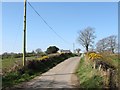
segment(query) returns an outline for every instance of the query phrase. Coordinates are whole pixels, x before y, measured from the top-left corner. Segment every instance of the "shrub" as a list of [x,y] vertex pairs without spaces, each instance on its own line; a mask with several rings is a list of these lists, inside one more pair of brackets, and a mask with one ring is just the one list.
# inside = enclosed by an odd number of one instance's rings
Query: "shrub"
[[103,58],[102,55],[101,55],[97,53],[92,53],[88,54],[88,56],[89,60],[93,60],[93,61],[98,59],[102,59]]
[[88,61],[91,60],[96,62],[97,63],[101,64],[105,66],[107,66],[111,68],[114,68],[115,66],[112,58],[110,58],[111,56],[107,54],[101,53],[89,52],[91,53],[87,53],[86,56],[88,59]]
[[59,48],[55,46],[51,46],[47,48],[46,53],[49,54],[56,53],[59,49]]
[[36,59],[39,60],[44,60],[50,58],[47,56],[43,56],[39,58]]

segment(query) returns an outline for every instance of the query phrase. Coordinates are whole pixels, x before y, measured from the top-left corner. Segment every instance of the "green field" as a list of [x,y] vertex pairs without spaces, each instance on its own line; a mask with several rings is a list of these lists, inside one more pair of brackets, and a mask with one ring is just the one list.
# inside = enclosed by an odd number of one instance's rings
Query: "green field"
[[[1,63],[2,62],[2,64],[0,64],[1,65],[3,66],[1,66],[0,67],[2,67],[2,73],[10,72],[8,71],[10,70],[16,65],[22,66],[22,57],[20,58],[8,57],[10,58],[6,58],[2,59]],[[26,57],[26,60],[32,60],[36,58],[36,56],[32,56],[30,57]],[[56,54],[50,54],[47,56],[52,56],[59,55],[59,53],[54,53]],[[41,57],[40,55],[39,57]]]
[[[2,59],[1,63],[2,61],[2,71],[3,73],[7,72],[16,64],[20,65],[21,67],[22,65],[22,57],[20,58],[16,58],[10,57],[12,58],[8,58]],[[36,57],[31,56],[33,57],[28,57],[25,59],[30,60],[31,60],[35,58]]]

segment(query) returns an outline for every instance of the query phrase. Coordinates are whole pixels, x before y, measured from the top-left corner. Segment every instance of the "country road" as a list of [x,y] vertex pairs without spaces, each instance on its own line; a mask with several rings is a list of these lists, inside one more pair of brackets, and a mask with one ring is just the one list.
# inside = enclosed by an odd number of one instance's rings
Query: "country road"
[[79,64],[80,58],[81,57],[72,57],[68,59],[63,62],[62,62],[51,69],[47,72],[42,74],[41,76],[38,76],[28,82],[23,83],[20,85],[16,86],[16,89],[22,90],[23,89],[28,89],[26,90],[31,89],[29,90],[44,88],[73,88],[77,86],[78,82],[76,75],[74,74],[75,72],[75,70],[78,64]]

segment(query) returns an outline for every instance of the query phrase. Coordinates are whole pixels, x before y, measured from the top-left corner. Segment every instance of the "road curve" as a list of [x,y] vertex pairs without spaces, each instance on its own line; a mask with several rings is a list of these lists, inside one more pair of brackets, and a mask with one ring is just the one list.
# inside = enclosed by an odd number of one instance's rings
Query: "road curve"
[[72,57],[62,62],[51,69],[45,73],[44,73],[41,75],[36,77],[28,82],[24,83],[23,83],[20,85],[16,86],[16,89],[33,89],[48,88],[72,88],[76,87],[76,85],[77,77],[76,79],[74,72],[75,74],[75,70],[78,64],[79,64],[80,58],[81,57]]

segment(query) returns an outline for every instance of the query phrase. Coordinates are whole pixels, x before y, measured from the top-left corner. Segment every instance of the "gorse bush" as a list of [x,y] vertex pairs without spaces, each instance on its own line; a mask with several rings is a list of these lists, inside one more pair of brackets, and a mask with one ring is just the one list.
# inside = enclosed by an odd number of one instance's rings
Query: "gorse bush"
[[112,59],[110,53],[109,55],[105,53],[100,53],[92,52],[88,52],[88,54],[87,52],[85,56],[86,56],[87,63],[95,64],[94,63],[96,64],[96,67],[100,67],[98,66],[102,65],[102,67],[105,71],[106,70],[109,68],[115,69],[116,68],[116,64],[114,62],[113,57]]
[[44,60],[49,58],[49,56],[42,56],[42,57],[35,59],[38,60]]
[[101,55],[97,53],[92,53],[94,52],[88,54],[88,59],[90,60],[94,60],[92,61],[99,59],[103,59],[102,55]]

